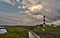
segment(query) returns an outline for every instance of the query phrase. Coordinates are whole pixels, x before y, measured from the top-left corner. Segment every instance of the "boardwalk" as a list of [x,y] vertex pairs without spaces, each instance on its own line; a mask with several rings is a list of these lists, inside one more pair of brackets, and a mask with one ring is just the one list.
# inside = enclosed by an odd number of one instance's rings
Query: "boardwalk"
[[29,38],[41,38],[39,36],[32,31],[29,31]]

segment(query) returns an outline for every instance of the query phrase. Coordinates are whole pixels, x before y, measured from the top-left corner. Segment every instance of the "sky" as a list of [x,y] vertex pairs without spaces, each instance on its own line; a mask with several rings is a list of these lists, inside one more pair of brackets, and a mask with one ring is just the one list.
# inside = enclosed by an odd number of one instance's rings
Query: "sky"
[[0,0],[0,25],[35,25],[40,24],[44,21],[42,21],[43,19],[43,15],[47,16],[46,17],[46,23],[50,23],[51,25],[51,23],[60,25],[60,0]]

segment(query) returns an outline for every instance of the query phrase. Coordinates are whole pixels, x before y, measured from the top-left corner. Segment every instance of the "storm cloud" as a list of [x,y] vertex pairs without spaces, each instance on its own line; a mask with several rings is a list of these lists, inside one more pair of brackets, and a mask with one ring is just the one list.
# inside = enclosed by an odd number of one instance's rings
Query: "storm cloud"
[[[13,24],[22,24],[22,25],[36,25],[36,24],[39,24],[42,23],[43,15],[45,15],[46,16],[46,21],[47,23],[52,23],[52,22],[56,24],[58,24],[58,22],[57,21],[60,20],[60,0],[22,0],[22,3],[25,6],[21,9],[21,7],[18,6],[21,6],[21,4],[20,4],[21,2],[18,0],[18,1],[17,0],[8,0],[8,1],[7,0],[1,0],[1,2],[4,2],[7,3],[13,6],[13,7],[16,6],[17,9],[17,13],[15,13],[13,12],[13,14],[12,13],[9,14],[9,13],[6,13],[4,12],[4,13],[2,12],[2,13],[0,13],[0,14],[2,14],[2,16],[0,15],[0,17],[3,17],[2,20],[5,20],[8,19],[8,21],[7,22],[9,21],[10,22],[9,20],[11,20],[13,22]],[[2,21],[5,22],[5,21]],[[23,9],[23,10],[22,9]],[[22,11],[21,11],[22,10]],[[5,17],[5,18],[4,17]],[[1,19],[0,19],[1,20]],[[3,24],[3,23],[2,23]],[[7,24],[7,23],[6,24]],[[11,23],[10,24],[11,24]]]

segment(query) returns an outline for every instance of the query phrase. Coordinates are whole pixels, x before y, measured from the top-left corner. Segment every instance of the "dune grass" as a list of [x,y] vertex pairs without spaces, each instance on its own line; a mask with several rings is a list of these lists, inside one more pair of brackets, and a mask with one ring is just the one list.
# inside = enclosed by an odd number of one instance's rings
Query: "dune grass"
[[4,27],[6,28],[8,32],[4,34],[0,35],[0,38],[28,38],[28,33],[26,29],[22,27]]
[[[58,27],[43,27],[37,28],[37,27],[33,29],[35,31],[41,33],[60,33],[60,26]],[[43,30],[44,28],[44,32]]]
[[[9,26],[4,28],[7,29],[8,32],[4,34],[0,35],[0,38],[29,38],[28,35],[28,31],[31,30],[32,30],[39,34],[40,33],[60,33],[60,27],[39,27],[39,28],[36,26],[15,26],[11,27],[13,26]],[[44,32],[43,30],[44,28]]]

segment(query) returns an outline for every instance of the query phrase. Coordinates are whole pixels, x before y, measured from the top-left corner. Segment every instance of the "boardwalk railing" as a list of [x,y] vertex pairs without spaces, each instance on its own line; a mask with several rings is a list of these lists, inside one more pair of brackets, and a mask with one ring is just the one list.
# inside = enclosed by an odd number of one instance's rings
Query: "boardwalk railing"
[[39,38],[41,37],[32,31],[29,31],[29,38]]

